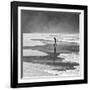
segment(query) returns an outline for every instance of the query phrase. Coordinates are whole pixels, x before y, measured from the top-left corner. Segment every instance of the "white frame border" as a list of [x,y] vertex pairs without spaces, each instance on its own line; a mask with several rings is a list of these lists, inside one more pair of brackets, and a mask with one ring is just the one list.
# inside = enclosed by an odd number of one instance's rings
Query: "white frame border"
[[[45,8],[31,7],[23,7],[19,6],[18,9],[18,83],[27,83],[38,82],[53,81],[58,81],[73,80],[78,80],[82,79],[83,81],[84,77],[84,56],[83,58],[84,52],[84,10],[70,9],[61,9],[49,8]],[[20,47],[21,43],[20,45],[21,39],[21,9],[26,10],[30,10],[45,11],[54,11],[55,13],[55,11],[59,12],[63,11],[61,12],[70,12],[81,13],[80,16],[79,20],[80,18],[80,43],[81,41],[80,48],[80,53],[81,59],[80,57],[81,63],[82,63],[80,67],[81,67],[81,76],[75,77],[71,78],[73,77],[60,77],[62,78],[54,76],[53,78],[52,75],[50,79],[50,76],[48,79],[47,77],[42,79],[38,78],[33,77],[35,78],[34,79],[30,78],[28,78],[28,77],[24,79],[25,78],[21,79],[21,45]]]

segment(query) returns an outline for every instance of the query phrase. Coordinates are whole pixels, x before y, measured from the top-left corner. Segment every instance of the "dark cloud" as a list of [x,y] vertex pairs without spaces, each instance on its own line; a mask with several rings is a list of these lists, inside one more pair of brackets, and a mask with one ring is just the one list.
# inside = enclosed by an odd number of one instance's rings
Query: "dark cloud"
[[78,33],[79,31],[79,14],[77,13],[63,12],[59,12],[43,11],[36,11],[26,10],[22,10],[21,13],[21,28],[23,33]]

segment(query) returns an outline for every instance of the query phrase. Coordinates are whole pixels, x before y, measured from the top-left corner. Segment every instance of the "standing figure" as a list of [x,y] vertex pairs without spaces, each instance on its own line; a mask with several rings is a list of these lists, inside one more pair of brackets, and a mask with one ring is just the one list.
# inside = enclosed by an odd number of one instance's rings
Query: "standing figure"
[[56,38],[54,37],[55,45],[56,43]]
[[54,62],[56,59],[56,38],[54,36]]

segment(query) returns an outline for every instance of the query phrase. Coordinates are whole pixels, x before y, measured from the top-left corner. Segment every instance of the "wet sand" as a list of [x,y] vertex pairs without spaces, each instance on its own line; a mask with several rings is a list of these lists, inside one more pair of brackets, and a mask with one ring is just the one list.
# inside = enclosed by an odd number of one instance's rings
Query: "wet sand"
[[48,65],[44,64],[46,65],[42,64],[36,63],[27,62],[23,62],[23,77],[34,77],[47,76],[76,76],[80,75],[79,69],[81,69],[77,66],[75,70],[66,70],[68,71],[60,70],[63,68],[61,66],[57,67],[52,66]]
[[28,77],[41,76],[47,76],[54,75],[44,71],[45,70],[49,69],[47,68],[51,69],[53,68],[45,65],[37,64],[36,64],[25,62],[23,62],[23,75],[24,77]]
[[31,35],[27,35],[27,33],[24,37],[23,44],[23,53],[22,51],[23,55],[22,57],[23,67],[23,76],[26,77],[31,77],[48,76],[76,76],[80,74],[80,60],[79,56],[80,58],[79,52],[80,50],[79,49],[80,47],[78,42],[76,42],[80,40],[79,39],[77,35],[73,36],[75,37],[69,35],[67,40],[67,36],[66,38],[64,37],[68,35],[62,36],[62,38],[58,37],[57,36],[57,41],[56,52],[54,52],[54,45],[53,47],[54,42],[52,38],[51,39],[49,35],[47,39],[47,35],[44,37],[43,38],[39,35],[38,34],[37,38],[35,34],[32,38]]

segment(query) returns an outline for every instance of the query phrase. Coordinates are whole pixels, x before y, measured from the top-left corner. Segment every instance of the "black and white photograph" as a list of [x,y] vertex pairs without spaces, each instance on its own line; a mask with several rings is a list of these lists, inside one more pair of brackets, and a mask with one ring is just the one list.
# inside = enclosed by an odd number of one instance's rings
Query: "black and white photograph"
[[32,77],[51,76],[59,76],[57,77],[66,76],[71,76],[71,77],[75,76],[79,76],[81,72],[80,54],[80,37],[79,22],[79,17],[80,13],[68,12],[61,12],[45,11],[27,10],[21,10],[21,21],[22,43],[21,41],[22,45],[21,52],[22,53],[21,57],[21,61],[23,65],[22,69],[22,78],[28,77]]
[[17,19],[18,25],[18,39],[18,61],[17,59],[18,65],[18,82],[21,83],[30,83],[39,82],[58,81],[78,80],[83,80],[84,78],[84,59],[85,59],[83,55],[84,55],[84,28],[85,30],[84,23],[84,10],[75,9],[55,8],[35,7],[24,7],[20,6],[19,8],[18,6],[18,21]]

